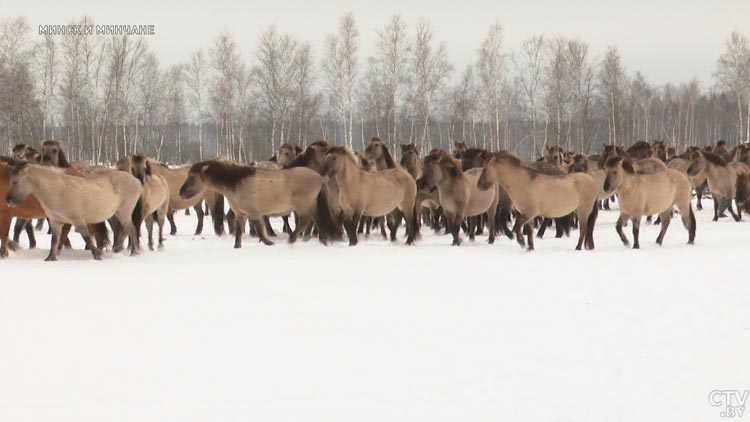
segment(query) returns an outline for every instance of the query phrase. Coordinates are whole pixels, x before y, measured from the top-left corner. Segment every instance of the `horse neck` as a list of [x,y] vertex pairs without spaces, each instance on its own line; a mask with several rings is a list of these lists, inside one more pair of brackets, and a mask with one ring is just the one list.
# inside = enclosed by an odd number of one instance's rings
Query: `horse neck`
[[67,175],[51,174],[56,172],[39,166],[32,166],[25,172],[25,176],[33,189],[31,193],[36,196],[40,203],[44,203],[49,198],[59,196],[62,190],[67,183],[66,179]]
[[352,189],[356,190],[360,183],[361,174],[366,172],[360,168],[353,162],[347,159],[341,171],[334,177],[341,190],[348,190]]
[[505,161],[498,161],[494,164],[499,179],[498,183],[506,190],[513,190],[517,188],[525,189],[525,186],[512,185],[509,181],[515,179],[520,180],[522,185],[527,185],[530,181],[529,170],[518,165]]

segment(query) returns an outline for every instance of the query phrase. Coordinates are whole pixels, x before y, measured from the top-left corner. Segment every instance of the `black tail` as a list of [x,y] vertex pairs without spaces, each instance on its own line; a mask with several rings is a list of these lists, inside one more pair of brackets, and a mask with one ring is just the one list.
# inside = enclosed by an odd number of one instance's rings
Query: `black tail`
[[696,233],[696,219],[692,208],[692,204],[690,204],[689,207],[689,216],[690,226],[685,228],[687,228],[689,232],[689,239],[688,243],[693,244],[695,239]]
[[140,238],[140,233],[141,225],[143,220],[142,215],[142,200],[139,198],[137,202],[133,211],[131,219],[135,229],[136,238]]
[[225,217],[224,210],[224,198],[220,193],[215,193],[214,199],[214,203],[210,213],[212,218],[213,223],[215,232],[218,236],[223,236],[225,232],[224,229],[224,221]]
[[587,222],[587,231],[585,240],[587,248],[593,250],[595,247],[593,234],[595,225],[598,215],[600,204],[600,200],[595,200],[592,211],[588,217]]
[[415,201],[415,203],[412,215],[412,223],[413,237],[413,241],[417,241],[421,239],[421,234],[420,230],[421,224],[418,217],[418,211],[421,207],[421,205]]
[[320,242],[325,245],[329,241],[335,239],[337,231],[337,227],[333,220],[331,210],[328,203],[327,194],[327,189],[324,185],[321,189],[317,198],[316,215],[315,222],[317,229]]
[[110,243],[109,232],[104,221],[90,226],[90,230],[93,235],[98,247],[102,249],[109,247]]

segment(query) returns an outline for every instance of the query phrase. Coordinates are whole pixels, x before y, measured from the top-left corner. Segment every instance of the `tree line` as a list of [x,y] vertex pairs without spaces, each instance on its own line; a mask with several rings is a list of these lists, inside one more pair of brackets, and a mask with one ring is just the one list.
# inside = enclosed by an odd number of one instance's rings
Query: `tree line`
[[[445,43],[426,19],[410,25],[398,14],[376,30],[372,55],[363,58],[360,52],[360,30],[352,13],[342,16],[319,52],[309,43],[271,25],[260,34],[253,57],[242,57],[232,33],[221,31],[205,49],[196,50],[180,64],[164,67],[143,36],[36,35],[25,17],[6,19],[0,25],[0,130],[6,155],[15,143],[37,144],[41,139],[62,139],[72,159],[110,162],[127,153],[143,152],[162,161],[180,163],[218,156],[249,162],[268,159],[279,145],[288,142],[302,146],[319,139],[360,149],[372,137],[379,137],[394,149],[401,143],[414,143],[423,154],[436,147],[448,148],[456,140],[487,149],[509,149],[531,159],[551,144],[585,154],[599,150],[602,144],[628,145],[638,140],[662,140],[680,150],[725,139],[730,145],[750,141],[750,48],[746,34],[731,32],[717,60],[711,86],[701,86],[695,78],[687,83],[654,85],[640,71],[627,72],[616,46],[609,47],[600,57],[594,56],[584,40],[536,35],[512,49],[504,44],[502,24],[493,23],[478,47],[474,62],[457,70],[449,59]],[[92,17],[84,16],[71,25],[94,25]]]

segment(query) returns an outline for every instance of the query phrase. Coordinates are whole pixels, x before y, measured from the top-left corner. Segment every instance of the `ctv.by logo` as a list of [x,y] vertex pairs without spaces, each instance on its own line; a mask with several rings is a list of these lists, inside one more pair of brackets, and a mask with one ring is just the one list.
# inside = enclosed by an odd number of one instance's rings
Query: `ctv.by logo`
[[742,417],[746,409],[747,400],[750,395],[750,390],[738,391],[740,390],[714,390],[709,393],[708,399],[712,406],[721,408],[724,410],[720,413],[720,417],[731,418],[738,417],[738,418]]

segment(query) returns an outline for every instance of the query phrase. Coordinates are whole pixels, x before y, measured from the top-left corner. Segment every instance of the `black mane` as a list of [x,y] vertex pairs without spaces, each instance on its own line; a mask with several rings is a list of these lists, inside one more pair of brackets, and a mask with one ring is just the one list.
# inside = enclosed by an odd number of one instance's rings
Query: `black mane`
[[190,174],[198,172],[203,174],[202,175],[212,183],[223,186],[229,189],[233,190],[246,178],[255,174],[257,170],[254,166],[243,165],[217,159],[195,163],[190,170]]

